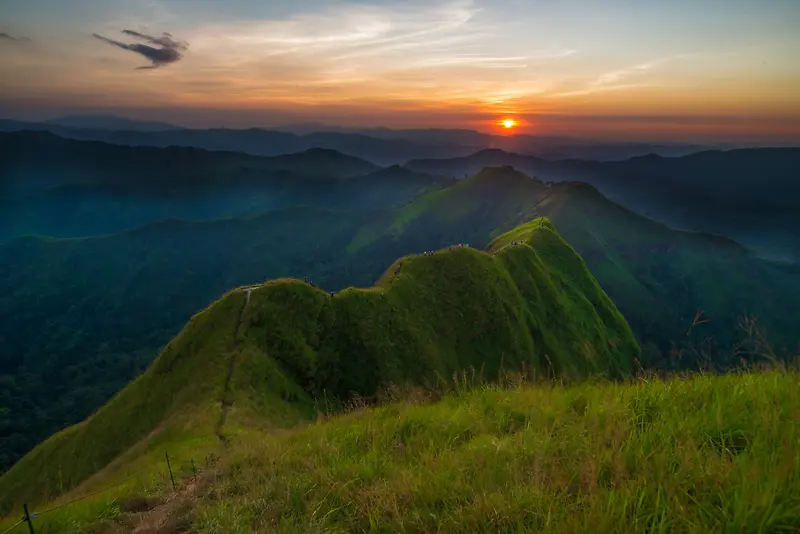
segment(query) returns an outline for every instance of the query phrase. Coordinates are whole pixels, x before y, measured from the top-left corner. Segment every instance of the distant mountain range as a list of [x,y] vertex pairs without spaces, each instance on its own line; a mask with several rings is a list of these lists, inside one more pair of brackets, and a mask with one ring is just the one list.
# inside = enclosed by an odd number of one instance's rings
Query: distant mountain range
[[155,132],[175,130],[181,130],[185,128],[164,122],[152,121],[145,121],[130,119],[112,115],[91,114],[89,115],[74,115],[66,116],[44,121],[44,124],[74,128],[125,131]]
[[457,178],[472,175],[488,165],[508,165],[546,181],[583,181],[594,185],[605,195],[622,205],[676,228],[710,232],[732,237],[769,258],[800,261],[800,148],[759,148],[724,151],[706,151],[680,157],[665,157],[652,154],[617,162],[604,162],[580,160],[549,161],[541,158],[498,150],[485,150],[465,157],[446,159],[411,160],[405,166],[412,170]]
[[332,209],[380,209],[400,206],[424,192],[451,185],[454,179],[436,178],[399,167],[380,168],[366,161],[331,150],[314,148],[301,153],[262,158],[241,153],[210,151],[185,147],[133,147],[65,139],[46,132],[0,133],[0,217],[0,241],[28,234],[62,237],[78,237],[118,232],[169,217],[197,220],[258,215],[266,211],[300,205],[326,207]]
[[[198,198],[221,186],[228,188],[220,198],[227,199],[233,183],[245,189],[237,198],[250,194],[255,183],[262,192],[253,194],[247,209],[224,207],[225,202],[212,201],[214,208],[185,206],[172,214],[194,220],[218,216],[240,216],[292,204],[291,195],[276,204],[273,187],[268,199],[264,190],[265,183],[283,182],[284,194],[297,184],[289,174],[326,179],[344,175],[364,175],[380,169],[366,158],[346,155],[352,152],[387,155],[440,150],[441,145],[426,147],[403,140],[380,139],[359,134],[310,134],[305,136],[259,130],[193,130],[154,132],[113,132],[102,130],[68,130],[67,135],[111,138],[122,146],[115,150],[107,144],[70,142],[56,137],[39,124],[40,132],[0,133],[0,185],[25,170],[27,187],[36,180],[51,180],[56,176],[80,176],[79,183],[86,184],[92,176],[103,175],[105,193],[124,182],[144,191],[149,183],[162,191],[190,185]],[[703,231],[730,236],[768,258],[800,261],[800,162],[800,148],[762,148],[725,151],[706,151],[679,157],[667,157],[650,154],[622,161],[554,160],[489,148],[460,157],[411,159],[403,166],[409,172],[442,176],[444,181],[471,176],[487,166],[508,165],[546,181],[582,181],[593,184],[606,196],[627,207],[676,228]],[[27,232],[64,236],[94,234],[85,227],[74,235],[66,224],[55,222],[49,226],[0,224],[0,238]],[[430,131],[410,131],[426,142],[437,142],[448,136],[473,141],[484,134],[467,131]],[[31,221],[51,211],[38,204],[36,216],[20,216],[21,202],[0,214],[1,220]],[[87,196],[73,189],[76,211],[84,221],[97,219],[90,212],[76,209],[101,192],[95,187]],[[147,216],[111,228],[117,231],[156,219]],[[209,144],[220,156],[187,147]],[[146,147],[157,141],[171,148],[161,151]],[[245,152],[281,154],[259,159]],[[321,202],[331,202],[328,192],[319,196]],[[55,196],[68,191],[52,190],[46,194]],[[464,150],[452,145],[443,152]],[[338,146],[338,150],[307,146]],[[247,145],[253,150],[234,153]],[[170,214],[166,207],[156,213]],[[123,209],[116,212],[120,217],[127,211]],[[409,198],[402,193],[397,201]],[[126,150],[124,145],[138,145]],[[295,156],[288,153],[299,148]]]
[[564,137],[520,135],[505,136],[485,134],[469,130],[420,129],[414,130],[391,130],[383,128],[361,129],[334,128],[314,125],[243,129],[214,128],[210,129],[188,129],[164,123],[141,122],[117,117],[95,116],[72,116],[40,123],[0,119],[0,131],[45,130],[67,138],[100,141],[124,145],[165,147],[175,145],[217,150],[236,151],[257,155],[270,156],[316,148],[334,149],[382,165],[403,164],[409,159],[426,158],[447,158],[465,156],[483,149],[493,148],[524,153],[547,159],[579,158],[601,160],[617,160],[650,153],[675,156],[715,147],[677,143],[611,142]]

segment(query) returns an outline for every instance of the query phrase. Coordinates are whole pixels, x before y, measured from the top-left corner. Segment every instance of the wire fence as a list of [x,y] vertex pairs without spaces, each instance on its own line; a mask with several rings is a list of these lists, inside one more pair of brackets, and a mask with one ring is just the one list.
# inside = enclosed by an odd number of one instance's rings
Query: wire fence
[[[20,520],[6,529],[0,534],[8,534],[27,522],[29,534],[35,534],[34,518],[47,514],[108,491],[114,488],[121,486],[127,482],[151,470],[152,469],[143,469],[129,475],[115,483],[81,496],[45,509],[31,512],[27,504],[23,505],[24,515]],[[177,469],[173,469],[174,458],[170,458],[169,453],[165,452],[164,457],[166,468],[173,491],[177,491],[176,472],[180,482],[181,476],[185,477],[190,476],[196,481],[198,473],[202,472],[195,463],[194,458],[190,458],[177,464]],[[205,458],[205,469],[216,463],[216,457],[208,454]]]

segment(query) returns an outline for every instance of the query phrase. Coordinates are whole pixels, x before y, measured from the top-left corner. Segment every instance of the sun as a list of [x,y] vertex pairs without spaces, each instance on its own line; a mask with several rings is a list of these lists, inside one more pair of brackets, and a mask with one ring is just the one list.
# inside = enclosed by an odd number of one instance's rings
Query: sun
[[506,129],[511,129],[517,126],[517,121],[511,118],[507,118],[499,121],[499,124]]

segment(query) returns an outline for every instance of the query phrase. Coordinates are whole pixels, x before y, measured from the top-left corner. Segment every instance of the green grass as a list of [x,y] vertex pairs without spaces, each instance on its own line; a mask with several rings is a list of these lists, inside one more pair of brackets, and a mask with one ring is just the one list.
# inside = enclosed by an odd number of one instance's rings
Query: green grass
[[[276,433],[263,429],[236,437],[217,478],[173,510],[197,533],[306,532],[796,532],[800,522],[800,394],[797,371],[775,370],[714,375],[689,375],[662,380],[644,377],[625,382],[591,381],[566,385],[551,381],[529,382],[520,374],[500,386],[457,379],[448,385],[449,392],[436,401],[416,390],[397,401],[375,407],[355,406],[350,413],[323,418],[296,431]],[[163,469],[128,485],[37,518],[37,533],[118,532],[132,520],[123,510],[133,498],[151,497],[159,502],[171,492]]]
[[[201,435],[213,436],[213,426],[219,418],[219,403],[222,396],[228,362],[239,312],[244,303],[244,294],[231,292],[206,310],[196,315],[187,326],[165,349],[149,369],[88,419],[55,435],[35,448],[0,478],[0,503],[3,513],[26,502],[31,504],[47,501],[76,486],[130,449],[134,458],[155,449],[163,457],[164,447]],[[136,448],[137,443],[155,430],[159,431]]]
[[224,480],[195,505],[193,528],[202,533],[293,532],[796,532],[800,525],[800,392],[797,373],[777,371],[624,383],[593,382],[568,387],[540,384],[510,388],[487,387],[448,396],[435,404],[394,403],[317,423],[291,435],[242,441],[236,446]]
[[193,318],[144,373],[87,420],[53,436],[33,450],[0,478],[0,511],[7,512],[25,503],[36,504],[48,501],[79,485],[85,492],[141,465],[157,463],[163,452],[183,449],[190,443],[202,450],[214,450],[216,437],[248,436],[255,429],[290,428],[313,417],[318,410],[345,406],[353,396],[372,397],[389,386],[421,385],[432,386],[469,367],[477,370],[482,379],[495,380],[507,369],[529,368],[539,376],[581,378],[596,375],[619,377],[629,375],[639,348],[624,318],[592,277],[581,257],[558,235],[549,221],[539,221],[526,233],[524,245],[507,247],[493,255],[466,247],[452,247],[432,254],[399,259],[371,289],[347,288],[334,296],[297,280],[277,279],[256,288],[247,300],[242,290],[233,291]]
[[493,381],[503,369],[518,369],[523,363],[543,373],[584,377],[595,374],[621,376],[629,372],[638,347],[624,318],[592,277],[581,258],[560,238],[548,221],[527,232],[525,244],[505,249],[494,255],[466,247],[451,247],[429,255],[403,257],[389,268],[373,289],[347,289],[331,297],[298,281],[282,280],[271,282],[254,292],[244,319],[245,341],[280,363],[282,369],[310,395],[319,399],[326,394],[344,402],[354,394],[370,396],[389,384],[429,384],[468,367],[480,369],[484,377]]

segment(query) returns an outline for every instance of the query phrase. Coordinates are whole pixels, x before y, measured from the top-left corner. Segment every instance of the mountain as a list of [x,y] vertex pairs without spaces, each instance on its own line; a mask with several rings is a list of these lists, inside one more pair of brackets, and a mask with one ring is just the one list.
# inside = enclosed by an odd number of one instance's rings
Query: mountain
[[[165,186],[172,184],[189,182],[193,188],[209,182],[197,180],[196,175],[206,171],[213,182],[220,183],[228,179],[231,172],[278,170],[289,171],[301,174],[331,177],[344,177],[365,174],[379,168],[372,163],[328,149],[309,149],[301,153],[280,155],[273,157],[259,157],[236,152],[212,151],[188,147],[172,146],[162,149],[146,146],[131,147],[99,142],[81,142],[59,137],[46,132],[25,131],[0,134],[0,147],[3,151],[0,162],[4,171],[0,177],[4,182],[30,180],[22,175],[29,167],[49,169],[68,168],[61,174],[69,176],[69,182],[104,183],[128,181],[135,186],[152,182]],[[63,183],[68,180],[49,179],[47,185]],[[173,174],[165,185],[163,173],[167,171]],[[45,162],[42,154],[48,154]]]
[[98,141],[131,146],[186,146],[211,150],[233,151],[265,156],[270,156],[316,148],[337,150],[382,165],[401,164],[411,159],[426,158],[448,158],[466,156],[482,149],[497,149],[528,154],[549,159],[575,158],[605,160],[618,160],[653,152],[667,156],[676,156],[716,147],[688,144],[666,143],[611,142],[564,137],[520,135],[504,136],[486,134],[470,130],[429,129],[425,130],[354,129],[315,125],[298,127],[233,129],[222,128],[200,129],[170,129],[163,131],[141,131],[137,128],[119,129],[65,126],[58,124],[26,122],[0,119],[0,131],[44,130],[66,138]]
[[164,122],[150,121],[142,121],[111,115],[71,115],[48,120],[43,123],[47,125],[53,125],[74,128],[120,131],[161,132],[166,131],[181,130],[185,128]]
[[417,160],[408,162],[405,166],[413,170],[461,178],[473,174],[488,165],[510,165],[542,180],[555,181],[583,181],[594,185],[607,197],[631,209],[677,228],[721,234],[733,238],[768,258],[800,262],[800,183],[796,178],[800,173],[800,148],[761,148],[724,151],[708,151],[675,158],[668,158],[652,154],[619,162],[604,162],[575,160],[553,161],[496,150],[485,150],[467,157],[441,160]]
[[528,367],[544,375],[624,377],[630,373],[639,348],[625,320],[588,271],[581,257],[558,235],[550,221],[540,219],[517,231],[519,242],[490,254],[459,246],[420,256],[397,259],[371,289],[348,288],[334,295],[297,280],[278,279],[261,285],[234,290],[194,317],[166,347],[143,374],[82,423],[63,430],[34,449],[0,478],[0,509],[5,513],[19,504],[40,501],[72,488],[136,445],[144,448],[177,432],[225,438],[246,420],[255,416],[278,425],[314,413],[314,400],[345,402],[354,395],[368,397],[391,385],[428,383],[466,369],[477,369],[490,381],[507,371]]
[[532,173],[530,169],[546,167],[549,162],[537,157],[507,152],[498,148],[481,150],[467,156],[455,158],[438,158],[411,160],[403,164],[407,168],[413,170],[423,170],[430,173],[450,176],[456,178],[468,177],[476,174],[486,167],[497,166],[508,166],[513,167],[523,172]]
[[[407,169],[396,167],[344,181],[356,184],[354,201],[361,209],[331,210],[314,207],[279,209],[261,216],[191,223],[172,219],[114,235],[81,239],[22,238],[0,246],[0,344],[0,374],[7,383],[0,441],[6,466],[47,435],[90,414],[143,368],[184,322],[228,288],[280,277],[308,278],[327,291],[373,284],[397,257],[418,254],[460,243],[483,249],[511,229],[541,215],[549,217],[583,257],[601,285],[627,317],[643,349],[642,365],[662,369],[727,368],[743,357],[753,359],[742,321],[745,315],[756,317],[778,356],[798,345],[796,310],[800,310],[800,268],[758,259],[733,241],[713,235],[673,230],[610,202],[593,187],[582,183],[545,184],[510,168],[489,168],[450,187],[432,186]],[[421,196],[401,205],[393,205],[394,192],[403,190]],[[377,187],[386,180],[398,184],[389,188]],[[317,186],[304,189],[312,199]]]
[[4,380],[0,417],[0,466],[5,467],[53,431],[81,420],[106,401],[151,362],[157,352],[189,318],[229,288],[284,276],[308,277],[327,289],[341,289],[352,283],[369,285],[396,256],[384,260],[367,258],[357,262],[343,251],[361,227],[377,215],[366,212],[337,212],[306,208],[294,208],[272,212],[255,218],[196,222],[167,220],[111,236],[79,239],[21,238],[0,247],[0,341],[0,379]]
[[304,205],[341,209],[382,209],[402,205],[422,193],[449,185],[454,181],[412,172],[383,171],[371,163],[327,149],[310,149],[304,152],[267,158],[238,153],[209,151],[183,147],[132,147],[64,139],[45,132],[20,132],[0,135],[0,188],[5,192],[0,199],[0,241],[27,234],[72,237],[114,233],[168,217],[198,220],[256,215],[269,210]]
[[[646,365],[662,368],[713,364],[723,366],[731,365],[743,332],[740,327],[745,316],[756,317],[780,352],[793,350],[800,340],[793,325],[800,317],[786,311],[800,309],[800,268],[795,264],[782,264],[760,259],[735,242],[716,235],[674,230],[613,203],[589,184],[566,182],[547,185],[510,168],[488,168],[449,188],[423,196],[396,212],[393,221],[380,229],[362,230],[360,235],[392,240],[397,247],[411,246],[419,250],[435,249],[453,241],[469,242],[481,247],[507,229],[535,217],[549,217],[583,257],[601,284],[630,322],[645,350],[643,357]],[[695,352],[706,339],[713,339],[716,345],[711,354],[700,357]],[[696,329],[692,326],[697,312],[702,312],[703,323]],[[360,247],[368,247],[371,243],[368,237],[358,241]],[[680,363],[673,349],[685,352]]]
[[7,132],[30,131],[46,131],[65,138],[86,141],[95,141],[130,146],[146,146],[164,148],[174,146],[191,147],[209,150],[238,152],[261,156],[273,156],[319,148],[340,151],[382,165],[390,165],[402,163],[412,158],[429,157],[447,157],[467,154],[474,150],[468,147],[452,146],[428,146],[399,139],[382,139],[355,133],[333,132],[298,135],[288,132],[253,128],[240,130],[220,128],[206,129],[190,129],[150,132],[130,130],[115,130],[67,127],[53,124],[0,120],[0,131]]
[[493,135],[465,129],[403,129],[395,130],[387,128],[349,128],[313,123],[307,124],[276,127],[279,131],[291,132],[301,135],[320,132],[359,134],[376,138],[392,140],[401,140],[425,146],[434,146],[451,150],[457,147],[473,152],[483,149],[501,149],[505,151],[529,154],[546,159],[571,159],[620,160],[651,153],[655,153],[666,156],[680,156],[712,148],[726,148],[725,144],[704,145],[700,144],[668,142],[606,141],[595,139],[584,139],[575,137],[518,134],[514,135]]
[[377,166],[361,159],[330,149],[318,148],[311,148],[301,153],[281,155],[273,157],[269,159],[274,168],[285,170],[290,170],[306,174],[313,174],[347,176],[354,176],[361,175],[378,170]]

